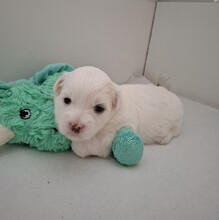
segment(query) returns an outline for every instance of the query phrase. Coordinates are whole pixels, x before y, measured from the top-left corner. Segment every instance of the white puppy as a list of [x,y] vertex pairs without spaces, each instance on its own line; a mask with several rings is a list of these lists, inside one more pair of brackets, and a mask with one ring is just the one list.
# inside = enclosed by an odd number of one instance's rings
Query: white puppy
[[118,85],[112,82],[108,76],[104,72],[97,68],[93,67],[81,67],[70,73],[66,73],[58,79],[54,86],[55,96],[55,115],[58,126],[60,132],[68,138],[73,141],[72,149],[79,157],[86,157],[90,155],[95,155],[101,157],[107,157],[111,152],[111,145],[117,131],[122,127],[129,127],[139,134],[145,144],[150,144],[154,143],[163,144],[167,144],[171,138],[178,135],[181,129],[183,114],[183,107],[181,102],[177,96],[166,89],[162,87],[158,87],[153,85]]

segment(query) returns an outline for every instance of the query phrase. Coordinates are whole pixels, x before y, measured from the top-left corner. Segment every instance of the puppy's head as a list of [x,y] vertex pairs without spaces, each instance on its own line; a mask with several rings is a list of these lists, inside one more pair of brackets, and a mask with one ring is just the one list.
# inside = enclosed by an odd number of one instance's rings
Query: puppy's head
[[95,136],[113,116],[118,106],[118,101],[119,97],[118,86],[112,82],[108,76],[104,72],[97,68],[93,67],[81,67],[70,73],[67,73],[58,79],[54,86],[55,98],[55,117],[60,132],[73,141],[83,141],[88,140]]

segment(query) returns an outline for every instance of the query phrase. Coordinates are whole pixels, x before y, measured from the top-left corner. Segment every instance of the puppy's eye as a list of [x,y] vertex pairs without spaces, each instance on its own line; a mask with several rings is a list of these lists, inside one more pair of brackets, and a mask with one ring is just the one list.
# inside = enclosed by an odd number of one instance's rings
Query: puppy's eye
[[94,112],[98,114],[100,114],[104,112],[105,110],[104,106],[102,105],[96,105],[94,108]]
[[64,98],[64,103],[68,105],[71,104],[71,99],[67,97]]

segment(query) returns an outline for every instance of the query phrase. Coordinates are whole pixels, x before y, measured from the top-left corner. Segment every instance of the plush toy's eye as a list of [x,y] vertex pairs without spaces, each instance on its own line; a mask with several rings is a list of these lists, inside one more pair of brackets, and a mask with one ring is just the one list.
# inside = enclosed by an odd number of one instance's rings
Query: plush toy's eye
[[68,105],[71,104],[71,99],[67,97],[64,98],[64,103]]
[[20,110],[20,117],[25,120],[30,118],[31,116],[31,111],[28,109],[24,109]]
[[96,105],[94,108],[94,112],[98,114],[100,114],[104,112],[105,110],[104,106],[102,105]]

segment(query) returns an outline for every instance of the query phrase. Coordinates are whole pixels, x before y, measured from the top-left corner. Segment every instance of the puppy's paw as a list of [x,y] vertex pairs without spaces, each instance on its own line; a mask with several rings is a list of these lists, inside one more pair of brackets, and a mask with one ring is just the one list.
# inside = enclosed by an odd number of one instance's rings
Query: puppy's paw
[[169,143],[172,137],[172,133],[170,133],[164,136],[159,136],[155,139],[155,143],[162,145],[165,145]]
[[72,144],[71,147],[73,152],[78,156],[82,158],[86,158],[87,157],[91,155],[87,152],[87,150],[82,147],[75,145],[77,144]]
[[105,158],[109,157],[112,152],[111,149],[106,149],[102,151],[97,154],[98,157]]

